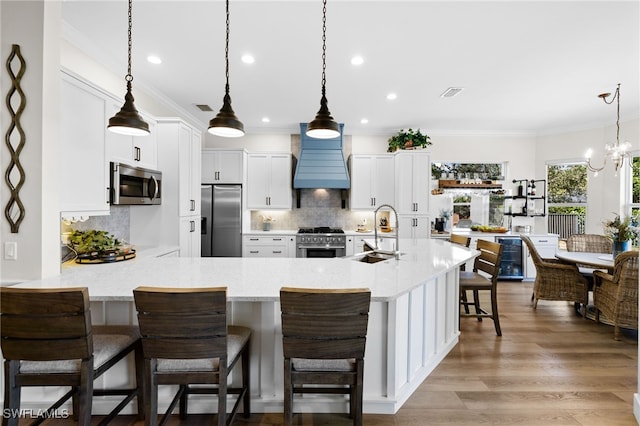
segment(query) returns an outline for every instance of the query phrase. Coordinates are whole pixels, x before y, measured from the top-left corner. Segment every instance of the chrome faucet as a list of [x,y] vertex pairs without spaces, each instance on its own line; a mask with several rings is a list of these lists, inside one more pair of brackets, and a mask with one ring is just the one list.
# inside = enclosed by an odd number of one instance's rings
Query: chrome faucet
[[398,261],[400,257],[399,246],[399,220],[397,212],[394,207],[388,204],[381,204],[374,212],[374,232],[375,246],[376,244],[375,250],[377,251],[379,250],[378,241],[378,235],[377,228],[378,230],[377,214],[380,209],[384,207],[390,208],[393,212],[395,216],[396,226],[395,245],[395,249],[393,253]]

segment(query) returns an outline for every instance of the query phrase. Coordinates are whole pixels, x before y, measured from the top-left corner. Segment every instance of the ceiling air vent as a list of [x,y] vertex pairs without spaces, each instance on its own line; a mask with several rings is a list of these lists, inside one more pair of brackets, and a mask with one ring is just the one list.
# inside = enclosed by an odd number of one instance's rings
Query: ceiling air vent
[[212,112],[213,110],[209,105],[203,104],[195,104],[196,107],[200,110],[204,112]]
[[462,87],[448,87],[440,96],[440,97],[445,98],[450,98],[455,96],[465,89]]

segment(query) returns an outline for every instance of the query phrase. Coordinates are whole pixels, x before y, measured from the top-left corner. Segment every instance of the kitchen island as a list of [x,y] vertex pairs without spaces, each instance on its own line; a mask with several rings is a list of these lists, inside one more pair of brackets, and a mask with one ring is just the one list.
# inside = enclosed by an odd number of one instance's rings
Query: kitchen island
[[[264,258],[160,258],[139,256],[131,260],[112,264],[82,265],[65,269],[61,275],[47,279],[23,283],[18,286],[42,288],[87,286],[90,292],[93,324],[136,324],[132,290],[141,285],[176,287],[222,286],[228,287],[229,313],[230,323],[253,328],[251,348],[251,380],[252,412],[283,412],[283,372],[279,295],[282,286],[317,288],[369,288],[372,294],[365,360],[364,413],[394,414],[456,344],[458,340],[458,315],[459,303],[458,270],[460,266],[480,253],[439,240],[399,240],[401,258],[370,264],[357,261],[359,256],[327,259]],[[348,412],[347,398],[334,395],[306,395],[296,402],[296,412]],[[24,390],[22,399],[24,407],[43,407],[42,401],[53,399],[52,395],[36,388]],[[103,379],[110,386],[133,382],[132,366],[131,362]],[[211,412],[210,396],[195,395],[190,401],[190,412]],[[165,409],[171,398],[171,389],[160,390],[160,409]],[[109,410],[102,399],[95,399],[93,413],[103,413]],[[97,380],[95,387],[100,389],[101,383]]]

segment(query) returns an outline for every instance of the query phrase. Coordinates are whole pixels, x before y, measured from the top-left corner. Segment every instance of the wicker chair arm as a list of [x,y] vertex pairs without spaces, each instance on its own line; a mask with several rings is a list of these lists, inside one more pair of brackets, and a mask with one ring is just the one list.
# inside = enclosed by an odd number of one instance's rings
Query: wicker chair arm
[[543,258],[543,264],[545,268],[551,268],[577,272],[579,270],[575,264],[565,263],[558,259],[547,258]]
[[606,272],[598,270],[594,270],[593,274],[594,280],[594,285],[599,286],[600,286],[602,282],[607,281],[617,285],[618,284],[614,282],[615,277],[612,275]]

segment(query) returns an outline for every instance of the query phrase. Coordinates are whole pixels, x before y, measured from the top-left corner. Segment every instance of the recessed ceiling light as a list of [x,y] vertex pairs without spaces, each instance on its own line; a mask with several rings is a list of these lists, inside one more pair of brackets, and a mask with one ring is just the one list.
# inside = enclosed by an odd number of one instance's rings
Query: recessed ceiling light
[[252,55],[246,54],[241,57],[242,62],[248,64],[252,64],[255,62],[255,58]]
[[461,87],[449,87],[439,96],[443,98],[448,98],[453,97],[460,93],[465,88]]
[[369,120],[366,118],[362,118],[360,122],[362,124],[368,124]]
[[389,95],[388,93],[386,97],[387,99],[388,100],[393,100],[397,99],[397,94],[395,93],[389,93]]
[[264,123],[268,123],[270,122],[270,118],[266,117],[263,117],[261,121]]
[[147,58],[147,61],[153,64],[161,64],[162,62],[162,60],[158,57],[153,55],[149,55]]
[[363,57],[359,56],[354,56],[353,58],[352,56],[351,63],[353,65],[362,65],[364,61]]

